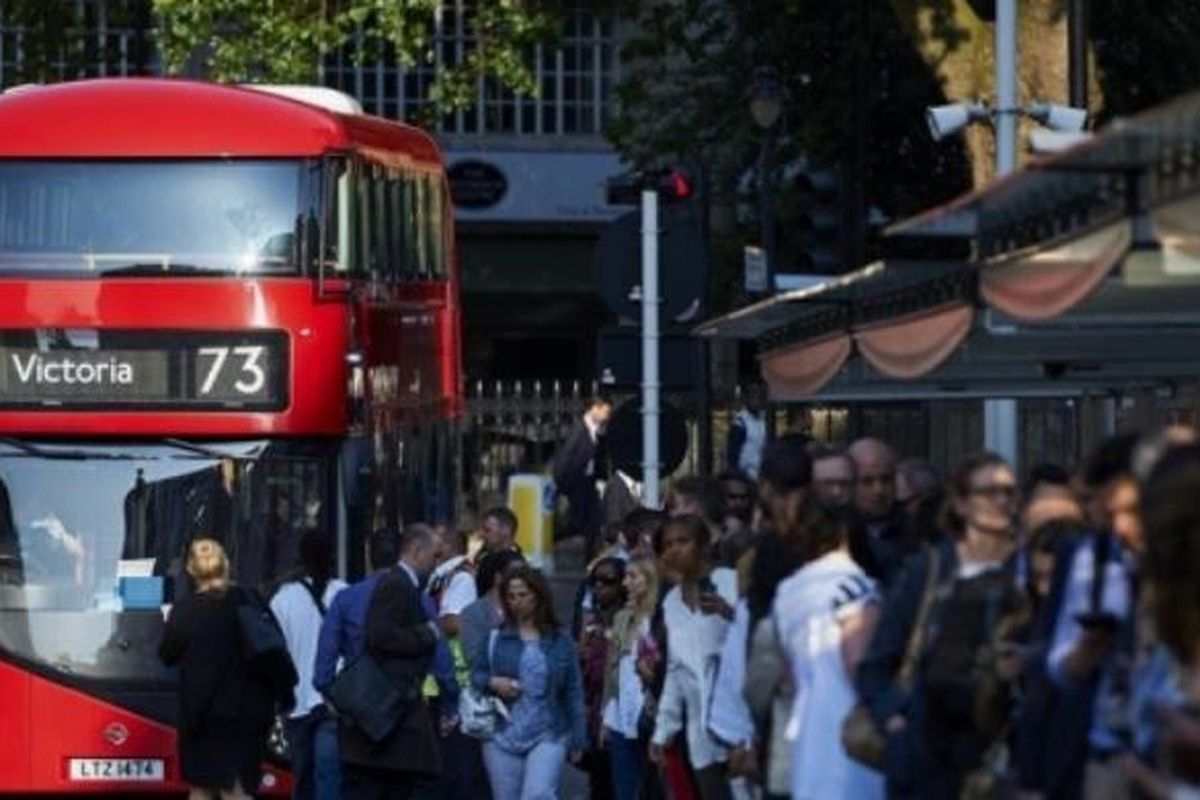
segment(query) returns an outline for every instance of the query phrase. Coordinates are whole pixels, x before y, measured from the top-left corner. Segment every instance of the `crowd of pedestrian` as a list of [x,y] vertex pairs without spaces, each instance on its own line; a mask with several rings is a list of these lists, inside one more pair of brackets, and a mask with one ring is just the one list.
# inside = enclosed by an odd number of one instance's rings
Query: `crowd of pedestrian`
[[[1110,439],[1074,470],[1041,464],[1021,483],[1010,464],[990,453],[964,458],[945,480],[924,460],[898,457],[885,442],[864,438],[839,449],[790,434],[766,442],[752,409],[744,412],[729,472],[716,479],[689,477],[672,483],[663,511],[626,505],[592,534],[593,551],[569,621],[559,621],[547,579],[525,561],[515,543],[517,520],[505,507],[484,513],[473,548],[463,532],[416,523],[369,537],[370,575],[349,586],[333,577],[330,538],[314,531],[302,542],[303,571],[276,589],[268,604],[228,580],[228,560],[212,539],[193,542],[187,568],[197,589],[172,610],[161,651],[164,662],[180,665],[180,766],[196,797],[241,797],[254,785],[273,713],[282,712],[297,798],[557,798],[567,763],[586,771],[592,800],[770,798],[1026,798],[1200,798],[1200,450],[1188,428]],[[572,444],[576,473],[591,479],[604,415],[593,406]],[[575,482],[579,526],[596,523],[591,483]],[[273,626],[290,660],[247,655],[272,649],[254,620]]]

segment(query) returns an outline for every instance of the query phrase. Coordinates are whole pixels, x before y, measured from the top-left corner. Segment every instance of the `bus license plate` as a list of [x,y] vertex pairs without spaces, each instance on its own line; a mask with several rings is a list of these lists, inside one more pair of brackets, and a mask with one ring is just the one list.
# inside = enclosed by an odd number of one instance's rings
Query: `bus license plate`
[[164,759],[124,758],[72,758],[69,762],[69,778],[73,781],[163,781],[165,777]]

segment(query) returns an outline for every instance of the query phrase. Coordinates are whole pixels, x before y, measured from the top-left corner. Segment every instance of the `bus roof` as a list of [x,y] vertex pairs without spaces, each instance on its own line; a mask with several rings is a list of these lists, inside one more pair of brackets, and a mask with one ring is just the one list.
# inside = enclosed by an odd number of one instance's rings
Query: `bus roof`
[[31,87],[0,95],[0,158],[123,158],[312,157],[332,151],[363,150],[378,155],[399,151],[417,163],[442,163],[434,139],[414,127],[374,117],[343,114],[270,93],[227,85],[174,79],[130,78],[89,80]]

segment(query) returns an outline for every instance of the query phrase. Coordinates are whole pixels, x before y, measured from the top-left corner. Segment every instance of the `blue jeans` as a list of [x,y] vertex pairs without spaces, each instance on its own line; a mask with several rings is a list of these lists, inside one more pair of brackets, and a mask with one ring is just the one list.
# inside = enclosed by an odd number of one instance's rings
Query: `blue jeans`
[[493,800],[557,800],[559,787],[567,755],[566,741],[560,740],[547,740],[538,744],[525,754],[512,753],[489,741],[483,743],[483,757],[491,784]]
[[297,800],[339,800],[341,785],[341,774],[336,721],[329,717],[321,710],[316,710],[306,716],[287,719],[286,730],[292,759],[293,797]]
[[641,786],[646,757],[647,745],[638,739],[631,739],[609,729],[607,738],[612,776],[613,793],[615,800],[636,800]]

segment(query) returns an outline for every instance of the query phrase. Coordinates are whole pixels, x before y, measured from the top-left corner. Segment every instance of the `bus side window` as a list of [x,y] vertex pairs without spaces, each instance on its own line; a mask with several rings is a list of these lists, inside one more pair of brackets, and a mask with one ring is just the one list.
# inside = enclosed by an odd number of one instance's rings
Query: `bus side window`
[[356,190],[357,209],[354,217],[357,230],[356,242],[357,248],[354,272],[360,277],[366,277],[370,272],[372,260],[370,232],[372,225],[370,181],[370,165],[361,165],[357,173]]
[[430,277],[441,280],[444,276],[444,253],[443,222],[444,194],[443,184],[437,175],[429,175],[429,201],[427,206],[428,238],[430,252],[428,262]]
[[393,280],[399,282],[404,280],[406,267],[404,255],[405,239],[404,223],[403,174],[397,170],[389,173],[387,184],[387,193],[389,201],[388,227],[390,232],[388,259]]
[[404,240],[403,273],[406,279],[415,279],[419,274],[419,259],[417,227],[416,223],[418,216],[416,184],[417,178],[413,173],[405,173],[403,180],[403,196],[404,200],[403,219]]
[[389,229],[388,206],[386,194],[386,169],[379,165],[374,165],[372,171],[372,201],[373,205],[372,224],[372,273],[376,279],[387,281],[391,279],[389,260]]

